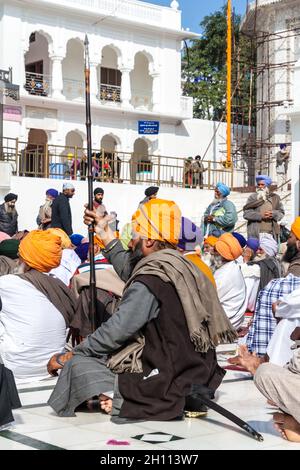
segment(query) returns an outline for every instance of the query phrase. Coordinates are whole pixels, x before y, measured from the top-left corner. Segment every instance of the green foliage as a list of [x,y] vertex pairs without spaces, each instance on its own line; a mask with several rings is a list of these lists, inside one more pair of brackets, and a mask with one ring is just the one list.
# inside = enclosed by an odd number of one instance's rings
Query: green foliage
[[[227,27],[226,6],[205,18],[200,24],[204,32],[201,38],[192,42],[191,46],[186,49],[183,59],[183,68],[184,94],[194,98],[194,117],[204,119],[221,120],[226,108],[226,74],[227,68],[226,63],[227,55]],[[233,53],[232,70],[233,110],[235,123],[248,124],[250,87],[250,75],[249,70],[253,61],[253,54],[250,41],[240,33],[241,16],[233,16]]]

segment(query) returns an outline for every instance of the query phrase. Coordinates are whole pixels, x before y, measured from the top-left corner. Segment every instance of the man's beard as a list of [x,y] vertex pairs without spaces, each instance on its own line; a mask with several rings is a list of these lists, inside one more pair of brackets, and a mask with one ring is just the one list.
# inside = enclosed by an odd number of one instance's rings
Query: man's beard
[[16,211],[15,206],[12,207],[7,205],[6,208],[6,212],[10,214],[15,213]]
[[13,274],[24,274],[26,270],[26,266],[25,263],[20,260],[19,259],[16,265],[13,270]]
[[295,257],[299,252],[296,245],[297,244],[293,245],[287,246],[287,249],[282,258],[282,261],[285,262],[290,263]]
[[257,189],[257,199],[259,200],[263,199],[265,202],[267,199],[267,197],[269,193],[269,189],[267,188],[263,189]]
[[208,266],[210,267],[212,264],[212,257],[211,253],[207,252],[205,253],[203,253],[201,257],[202,257],[202,261]]
[[131,274],[135,267],[142,258],[144,258],[144,256],[142,252],[142,240],[140,240],[136,246],[134,250],[134,251],[131,249],[127,250],[129,251],[129,256],[128,261],[130,268],[130,270]]
[[213,271],[215,271],[224,265],[224,260],[220,255],[214,254],[211,259],[211,267]]

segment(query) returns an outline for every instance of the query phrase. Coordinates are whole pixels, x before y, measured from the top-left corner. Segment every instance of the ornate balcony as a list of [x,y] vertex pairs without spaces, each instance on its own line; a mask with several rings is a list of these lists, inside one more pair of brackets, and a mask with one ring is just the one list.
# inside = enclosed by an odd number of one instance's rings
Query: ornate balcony
[[121,100],[121,87],[119,86],[104,84],[100,83],[100,92],[99,99],[102,101],[119,102],[120,104]]
[[28,92],[29,94],[41,96],[49,96],[51,93],[51,78],[49,75],[32,73],[33,72],[26,72],[26,82],[24,87]]

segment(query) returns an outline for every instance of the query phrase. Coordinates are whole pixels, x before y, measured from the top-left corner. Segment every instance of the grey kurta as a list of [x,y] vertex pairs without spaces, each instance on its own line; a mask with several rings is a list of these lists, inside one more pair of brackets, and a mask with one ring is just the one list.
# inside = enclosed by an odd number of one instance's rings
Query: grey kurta
[[264,396],[276,404],[281,410],[295,418],[298,423],[300,423],[300,396],[299,392],[300,388],[300,347],[295,352],[288,366],[283,367],[269,363],[262,364],[257,370],[254,376],[254,380],[257,387]]
[[61,416],[75,416],[74,410],[80,404],[96,395],[110,391],[114,389],[115,375],[106,366],[107,355],[117,350],[149,321],[157,317],[159,310],[158,301],[145,285],[135,281],[127,290],[117,310],[107,322],[102,324],[97,330],[78,346],[74,350],[74,358],[65,364],[55,388],[47,403]]

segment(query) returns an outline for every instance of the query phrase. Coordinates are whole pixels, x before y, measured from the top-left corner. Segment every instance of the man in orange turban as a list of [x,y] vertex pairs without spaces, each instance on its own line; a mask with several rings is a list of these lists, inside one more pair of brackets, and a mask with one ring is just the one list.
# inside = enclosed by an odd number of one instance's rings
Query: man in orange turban
[[232,325],[236,330],[242,324],[247,304],[246,285],[242,273],[238,264],[236,261],[242,254],[242,249],[236,238],[232,234],[224,233],[217,241],[214,248],[213,262],[215,270],[214,276],[216,281],[218,294],[221,303]]
[[205,264],[210,268],[212,267],[213,255],[214,251],[214,247],[219,238],[216,237],[211,235],[211,236],[206,237],[203,243],[203,248],[202,259]]
[[52,269],[58,267],[61,261],[62,253],[62,242],[61,237],[52,233],[51,229],[49,229],[44,231],[36,230],[30,232],[21,242],[19,248],[19,257],[31,268],[43,273],[47,273]]
[[181,213],[179,207],[174,202],[160,199],[152,199],[144,204],[139,206],[139,207],[132,217],[133,229],[135,233],[143,239],[154,240],[162,242],[166,242],[173,246],[177,245],[180,236],[181,220]]
[[66,233],[65,231],[59,228],[50,228],[47,230],[53,234],[59,236],[61,239],[62,244],[61,242],[62,249],[67,249],[72,248],[72,243],[70,238]]
[[[109,220],[99,217],[96,212],[85,210],[85,224],[94,223],[96,232],[101,238],[105,246],[103,253],[122,279],[127,282],[121,302],[112,317],[75,348],[72,359],[63,354],[58,364],[55,356],[50,359],[47,370],[52,373],[63,367],[57,383],[48,403],[61,416],[73,416],[77,406],[97,393],[102,408],[107,411],[112,407],[111,399],[102,395],[113,389],[117,373],[120,393],[124,400],[121,407],[119,419],[170,420],[182,415],[184,411],[204,411],[201,399],[197,403],[197,409],[186,408],[186,394],[193,383],[200,383],[214,390],[220,385],[224,373],[217,365],[215,347],[221,342],[232,342],[236,336],[218,300],[216,289],[206,275],[176,250],[180,234],[181,222],[180,208],[173,202],[154,198],[140,207],[133,216],[133,237],[129,244],[129,251],[124,251],[120,240],[115,239],[109,227]],[[151,382],[143,379],[151,376]],[[158,372],[153,374],[153,365]]]
[[13,372],[16,379],[19,383],[42,379],[48,377],[46,365],[50,355],[64,348],[66,340],[66,332],[69,327],[75,312],[76,301],[71,291],[59,280],[45,274],[60,264],[62,255],[61,238],[50,231],[33,230],[19,244],[19,256],[18,273],[5,275],[0,277],[0,295],[2,306],[0,313],[0,322],[3,318],[3,328],[0,334],[0,338],[6,346],[1,352],[1,358],[6,366]]

